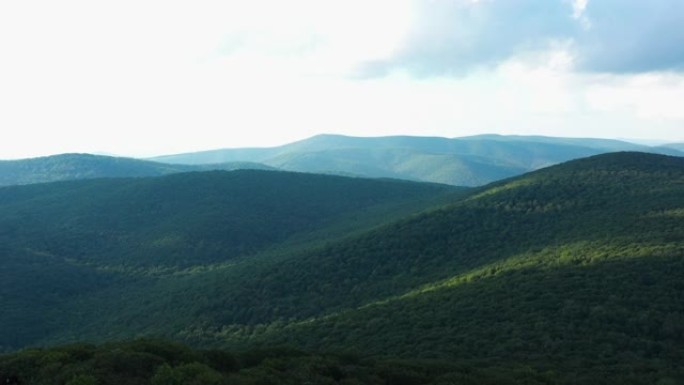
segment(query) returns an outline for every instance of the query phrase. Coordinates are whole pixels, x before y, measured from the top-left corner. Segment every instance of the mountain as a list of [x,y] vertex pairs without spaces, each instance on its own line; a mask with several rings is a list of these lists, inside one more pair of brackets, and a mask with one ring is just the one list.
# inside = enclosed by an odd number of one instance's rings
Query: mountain
[[140,177],[166,175],[171,173],[208,170],[265,169],[273,169],[270,167],[251,162],[231,162],[219,164],[209,164],[197,166],[179,165],[172,165],[149,161],[127,158],[86,154],[62,154],[53,156],[7,161],[0,161],[0,186],[51,182],[64,180],[87,179],[109,177]]
[[[450,377],[440,383],[638,384],[679,383],[684,379],[684,246],[684,158],[632,152],[599,155],[571,161],[475,189],[454,191],[443,186],[313,175],[254,171],[180,174],[157,178],[84,181],[0,188],[1,248],[5,260],[0,285],[6,316],[0,319],[3,345],[10,348],[29,344],[109,340],[159,334],[203,347],[226,347],[238,350],[288,345],[309,351],[356,352],[362,356],[446,360],[462,370],[459,376],[490,368],[507,372],[506,378],[493,379]],[[277,360],[268,362],[285,371],[286,363]],[[235,196],[243,196],[236,205],[227,203]],[[220,196],[227,200],[221,204],[209,204]]]
[[593,138],[574,138],[552,137],[529,135],[510,135],[485,134],[461,138],[465,140],[492,140],[506,142],[526,142],[537,143],[560,144],[570,145],[593,148],[608,152],[624,151],[628,150],[635,151],[643,150],[650,147],[646,145],[625,140]]
[[673,149],[681,152],[684,151],[684,143],[671,143],[661,146],[661,147]]
[[392,136],[388,137],[364,138],[335,135],[320,135],[305,140],[271,148],[251,148],[216,150],[158,157],[146,160],[87,154],[66,154],[44,157],[0,162],[0,186],[107,177],[141,177],[166,175],[178,172],[245,169],[280,170],[378,178],[390,178],[465,186],[477,186],[514,176],[565,161],[608,152],[623,151],[651,152],[684,157],[677,144],[665,146],[651,147],[615,140],[595,139],[557,138],[534,136],[517,136],[483,135],[451,139],[435,137]]
[[[560,165],[481,189],[461,202],[418,216],[294,261],[290,271],[281,272],[296,282],[287,293],[274,290],[284,278],[276,271],[264,272],[260,288],[266,307],[278,305],[281,310],[293,297],[308,304],[325,297],[326,309],[295,322],[257,320],[269,325],[256,328],[205,330],[206,338],[248,345],[286,343],[308,349],[354,349],[368,354],[431,358],[438,357],[500,365],[525,365],[577,375],[567,383],[602,383],[595,380],[598,370],[609,379],[639,377],[639,371],[667,372],[684,358],[684,221],[684,159],[637,153],[619,153],[593,157]],[[250,323],[227,309],[223,315],[228,323]],[[202,330],[197,327],[186,334],[192,336]]]
[[[448,186],[385,180],[373,180],[268,171],[240,170],[184,173],[152,178],[125,178],[72,181],[0,188],[0,295],[3,305],[3,315],[0,319],[0,350],[30,344],[40,335],[52,333],[52,328],[63,327],[77,333],[68,324],[85,312],[96,318],[114,308],[97,310],[79,305],[85,298],[94,295],[102,300],[97,307],[104,306],[110,292],[127,295],[154,285],[165,277],[186,281],[184,277],[200,271],[231,267],[236,269],[247,260],[261,254],[288,252],[347,235],[440,202],[444,194],[450,195],[462,191]],[[80,308],[68,316],[50,317],[50,309],[61,313],[70,302]]]
[[535,136],[517,136],[483,135],[451,139],[436,137],[391,136],[387,137],[364,138],[335,135],[320,135],[305,140],[273,148],[229,149],[157,157],[152,160],[174,164],[199,164],[241,160],[261,163],[285,170],[320,173],[349,174],[370,177],[385,177],[468,186],[477,186],[521,174],[565,161],[608,152],[623,151],[642,151],[684,156],[682,152],[669,148],[644,146],[617,140],[594,139],[558,138]]

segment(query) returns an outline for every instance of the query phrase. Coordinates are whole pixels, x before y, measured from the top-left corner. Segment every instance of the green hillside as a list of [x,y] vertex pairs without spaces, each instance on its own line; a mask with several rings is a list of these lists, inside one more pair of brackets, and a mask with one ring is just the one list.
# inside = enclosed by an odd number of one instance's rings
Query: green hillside
[[334,135],[319,135],[305,140],[273,148],[229,149],[164,156],[153,159],[157,161],[175,164],[200,164],[242,160],[262,163],[281,169],[294,171],[395,178],[441,183],[463,186],[478,186],[562,162],[607,152],[624,151],[638,151],[660,153],[672,155],[684,155],[675,149],[659,147],[655,148],[616,140],[522,136],[483,135],[469,137],[455,138],[397,136],[364,138]]
[[[299,284],[286,293],[279,293],[268,284],[259,287],[273,306],[301,296],[314,303],[320,297],[335,303],[328,311],[297,322],[277,322],[240,330],[228,327],[205,335],[209,339],[222,338],[226,343],[242,345],[285,343],[309,349],[354,349],[363,353],[406,357],[441,358],[481,362],[493,365],[525,365],[572,374],[567,383],[615,383],[596,381],[597,374],[615,379],[645,378],[645,372],[684,379],[680,364],[684,356],[684,159],[632,153],[599,156],[558,166],[485,188],[461,203],[411,219],[299,260],[293,271]],[[316,275],[306,274],[315,266]]]
[[[121,298],[153,285],[162,277],[182,278],[184,274],[234,265],[262,253],[277,253],[280,249],[295,250],[347,235],[423,208],[441,200],[440,196],[458,191],[446,186],[254,170],[250,171],[186,173],[154,178],[103,179],[0,188],[0,268],[5,279],[0,280],[0,294],[5,312],[0,320],[0,350],[30,344],[40,335],[51,334],[53,329],[63,327],[74,332],[71,318],[85,313],[92,317],[86,322],[93,322],[102,314],[119,311],[106,302],[111,291]],[[73,313],[63,312],[71,299],[77,302],[93,296],[100,299],[89,307],[78,306]],[[111,332],[131,333],[135,328],[119,325]],[[138,305],[149,301],[143,293]],[[46,316],[54,308],[56,317]],[[166,325],[157,325],[161,331]]]
[[[362,357],[399,358],[414,365],[394,382],[385,378],[383,383],[676,384],[684,379],[684,158],[640,153],[613,153],[572,161],[473,190],[466,194],[439,186],[300,174],[257,172],[182,174],[155,179],[121,179],[6,188],[0,190],[3,245],[11,263],[2,266],[15,280],[2,283],[3,303],[11,303],[10,317],[1,320],[3,346],[10,348],[29,344],[111,340],[152,335],[182,340],[195,346],[241,350],[286,345],[312,352],[353,352]],[[216,176],[241,182],[226,182],[233,194],[248,197],[238,206],[204,206],[204,195],[226,195]],[[94,231],[66,246],[40,241],[57,221],[60,235],[72,228]],[[211,237],[220,221],[210,215],[215,212],[232,213],[218,217],[243,218],[230,231]],[[260,368],[273,375],[298,365],[284,359]],[[88,207],[88,198],[107,202],[105,191],[121,199],[117,206]],[[276,195],[265,181],[277,180],[282,189]],[[239,226],[250,227],[235,238],[225,237]],[[79,200],[65,198],[77,187]],[[33,303],[43,304],[33,313],[26,309]],[[56,208],[44,210],[47,196]],[[152,214],[155,219],[131,225]],[[95,250],[77,254],[80,246]],[[371,200],[363,185],[376,193]],[[251,222],[250,215],[269,219]],[[74,201],[88,209],[73,209]],[[43,265],[60,274],[45,273]],[[155,254],[159,239],[163,251]],[[206,223],[193,218],[213,218]],[[182,236],[178,243],[169,234]]]
[[212,170],[261,169],[273,169],[270,167],[252,162],[233,162],[190,166],[186,165],[173,165],[156,162],[128,158],[82,154],[63,154],[53,156],[7,161],[0,161],[0,186],[53,182],[67,180],[88,179],[108,177],[138,177],[157,176],[181,172]]

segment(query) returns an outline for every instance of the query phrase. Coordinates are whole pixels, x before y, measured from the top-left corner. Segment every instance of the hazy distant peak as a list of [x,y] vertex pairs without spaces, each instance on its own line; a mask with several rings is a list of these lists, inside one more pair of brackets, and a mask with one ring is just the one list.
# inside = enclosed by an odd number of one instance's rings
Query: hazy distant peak
[[277,147],[230,149],[208,151],[151,158],[160,162],[198,165],[228,162],[255,162],[284,170],[375,177],[384,177],[471,186],[479,185],[570,160],[607,152],[622,151],[639,151],[663,153],[673,155],[684,155],[673,148],[655,148],[616,140],[588,138],[564,138],[552,137],[490,134],[456,138],[411,136],[407,135],[360,137],[335,134],[322,134]]

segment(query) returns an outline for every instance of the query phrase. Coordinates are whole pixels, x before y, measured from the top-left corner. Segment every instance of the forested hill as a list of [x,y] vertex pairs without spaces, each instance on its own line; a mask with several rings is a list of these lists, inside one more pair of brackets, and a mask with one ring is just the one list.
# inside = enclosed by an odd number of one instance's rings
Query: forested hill
[[617,140],[528,136],[483,135],[455,138],[398,136],[378,137],[353,137],[338,135],[319,135],[304,140],[272,148],[245,148],[217,150],[157,157],[157,161],[178,164],[199,164],[229,161],[247,161],[258,162],[285,170],[321,173],[351,174],[369,177],[387,177],[450,184],[460,186],[478,186],[570,160],[598,154],[619,151],[638,151],[683,156],[684,154],[673,148],[661,147],[651,147]]
[[[346,243],[341,243],[293,263],[289,271],[264,273],[260,289],[268,304],[281,306],[293,298],[312,304],[325,298],[330,310],[293,323],[272,322],[269,327],[254,328],[246,335],[227,327],[210,337],[246,345],[287,343],[310,349],[353,349],[371,354],[411,357],[439,357],[498,365],[525,365],[562,374],[567,383],[655,383],[662,378],[677,384],[684,379],[681,365],[684,353],[684,159],[639,153],[616,153],[570,162],[485,188],[460,203],[401,222]],[[286,293],[274,289],[285,276],[294,283]],[[228,311],[222,315],[234,323],[246,323]]]
[[64,154],[29,159],[0,161],[0,186],[107,177],[136,177],[157,176],[180,172],[216,170],[259,169],[331,174],[375,178],[390,178],[465,186],[479,186],[566,161],[607,152],[624,151],[639,151],[684,156],[678,144],[652,147],[615,140],[566,138],[531,136],[482,135],[458,138],[396,136],[365,138],[336,135],[319,135],[308,139],[272,148],[244,148],[217,150],[157,157],[150,160],[83,154]]
[[[213,263],[217,250],[197,244],[196,237],[212,229],[179,215],[172,228],[162,221],[149,229],[192,234],[176,244],[173,237],[149,237],[148,248],[121,264],[112,263],[130,250],[120,222],[103,238],[99,232],[83,239],[126,240],[122,246],[114,242],[99,244],[97,253],[76,253],[82,243],[70,241],[70,248],[48,248],[42,243],[16,243],[22,239],[40,240],[50,227],[35,226],[50,215],[27,211],[37,203],[38,190],[25,194],[24,206],[3,196],[2,201],[16,211],[3,213],[4,248],[12,263],[3,265],[7,276],[16,280],[1,282],[8,316],[1,318],[4,346],[85,340],[104,341],[144,335],[161,335],[199,346],[238,350],[288,345],[309,351],[353,351],[363,356],[415,359],[445,359],[460,370],[442,383],[629,384],[675,384],[684,381],[684,204],[684,158],[640,153],[614,153],[568,162],[451,197],[449,203],[398,219],[394,209],[384,211],[384,225],[350,233],[347,228],[312,223],[318,242],[284,243],[242,259]],[[294,211],[268,206],[257,212],[289,216],[299,212],[323,212],[343,198],[368,202],[359,188],[321,195],[331,197],[321,202],[300,190],[280,197],[293,197]],[[163,256],[182,262],[196,249],[207,250],[205,263],[180,269],[165,266]],[[92,224],[84,213],[66,209],[74,217],[59,228],[62,233],[78,223]],[[487,380],[472,375],[488,370],[509,372],[510,378]],[[243,182],[246,196],[267,194],[263,185]],[[370,209],[350,210],[347,202],[335,211],[375,218]],[[298,214],[282,228],[312,229],[296,225],[303,218]],[[163,197],[170,185],[159,190],[131,189]],[[317,180],[350,182],[345,178],[316,176]],[[279,360],[268,362],[283,371],[290,366]],[[34,218],[23,227],[13,225],[18,218]],[[195,197],[197,192],[190,187],[178,197]],[[407,190],[440,187],[407,184]],[[160,266],[140,264],[151,256]],[[136,212],[147,207],[134,205],[124,211]],[[205,186],[198,182],[185,180],[184,186]],[[207,236],[203,245],[220,245]],[[178,202],[172,199],[169,212],[175,212]],[[156,246],[169,247],[155,257]],[[426,197],[432,203],[443,191]],[[162,178],[171,182],[185,174]],[[290,181],[291,174],[275,174]],[[293,174],[308,181],[313,176]],[[206,212],[227,212],[210,207]],[[338,237],[324,236],[328,229]]]
[[[149,178],[114,178],[0,187],[0,296],[3,306],[0,322],[0,350],[25,346],[59,325],[67,328],[69,332],[80,333],[70,317],[86,314],[98,318],[97,312],[117,311],[108,296],[112,290],[120,296],[135,293],[155,282],[159,276],[180,277],[191,272],[238,264],[259,254],[293,250],[336,239],[441,202],[442,196],[460,191],[449,186],[255,170],[185,173]],[[98,297],[94,307],[82,306],[74,313],[65,312],[64,307],[72,300],[77,302],[88,296]],[[111,332],[135,329],[120,325]],[[151,299],[142,294],[138,299],[146,303]],[[48,316],[50,308],[57,312],[55,316]],[[164,324],[156,324],[160,331],[164,329]]]
[[305,237],[329,225],[342,226],[341,221],[351,221],[362,227],[363,222],[381,222],[383,217],[374,218],[369,214],[385,212],[392,218],[395,214],[391,211],[420,204],[442,194],[459,190],[449,186],[386,180],[376,180],[284,172],[251,170],[182,173],[152,178],[118,178],[63,182],[24,186],[8,186],[0,189],[0,238],[4,245],[104,265],[108,264],[182,266],[221,261],[258,252],[297,235]]
[[53,156],[16,160],[8,160],[0,161],[0,186],[52,182],[56,181],[112,177],[138,177],[157,176],[181,172],[211,170],[260,169],[274,169],[267,166],[251,162],[232,162],[217,164],[195,165],[172,165],[155,162],[129,158],[93,155],[89,154],[62,154]]

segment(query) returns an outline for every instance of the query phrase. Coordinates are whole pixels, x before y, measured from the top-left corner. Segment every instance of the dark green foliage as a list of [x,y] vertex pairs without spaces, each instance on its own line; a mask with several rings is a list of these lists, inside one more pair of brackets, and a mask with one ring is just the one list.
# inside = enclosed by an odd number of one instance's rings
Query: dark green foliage
[[[177,264],[158,270],[146,265],[148,255],[139,254],[128,262],[141,270],[112,269],[110,265],[95,265],[99,260],[109,261],[106,253],[64,271],[67,276],[82,274],[84,284],[90,268],[104,275],[94,281],[107,283],[99,290],[79,293],[80,283],[68,292],[69,302],[57,295],[43,316],[49,323],[37,322],[44,331],[42,342],[111,339],[153,334],[178,338],[209,350],[186,354],[181,350],[149,349],[137,342],[121,358],[104,360],[128,366],[138,379],[217,383],[220,375],[235,383],[524,384],[663,384],[684,382],[684,202],[684,159],[636,153],[617,153],[578,160],[474,190],[469,195],[452,196],[452,203],[398,220],[369,223],[359,207],[338,201],[367,198],[362,187],[338,195],[319,186],[319,192],[333,199],[317,207],[314,197],[284,188],[296,209],[268,206],[277,224],[281,215],[307,219],[274,228],[302,229],[285,239],[305,239],[300,242],[283,241],[217,264],[210,257],[180,269]],[[28,202],[37,202],[43,187],[35,186],[35,190],[0,190],[0,202],[25,211],[8,212],[6,247],[16,261],[36,259],[37,265],[54,253],[34,253],[27,242],[20,248],[15,241],[31,235],[38,245],[47,228],[40,227],[47,216],[37,216],[21,232],[10,226],[30,212]],[[172,202],[177,209],[191,195],[177,185],[178,202],[159,192],[160,202]],[[310,210],[339,219],[329,223],[304,216]],[[248,182],[244,195],[259,197],[263,191]],[[343,222],[343,211],[366,219],[355,222]],[[298,351],[353,352],[336,355],[311,355]],[[22,201],[2,191],[24,191],[26,200]],[[139,367],[125,360],[134,353],[141,356]],[[366,223],[357,233],[342,223]],[[128,248],[113,249],[111,255],[127,256]],[[77,347],[81,357],[89,357],[88,345]],[[248,353],[220,353],[223,346]],[[212,192],[196,178],[191,184]],[[163,221],[148,228],[164,229]],[[291,182],[290,174],[277,174]],[[295,348],[271,350],[280,345]],[[73,381],[93,381],[86,376]],[[205,227],[196,237],[213,229]],[[170,247],[163,255],[173,255]]]
[[[580,383],[596,377],[596,371],[605,372],[605,378],[620,378],[647,383],[682,374],[674,364],[684,360],[684,339],[681,325],[684,318],[684,159],[627,153],[581,160],[486,188],[461,203],[377,230],[352,241],[340,243],[293,260],[286,271],[273,268],[258,278],[260,298],[251,308],[278,309],[275,322],[248,312],[246,319],[230,307],[232,300],[222,302],[229,318],[220,318],[226,323],[269,323],[248,329],[225,328],[215,336],[235,344],[288,343],[312,349],[345,349],[351,347],[369,354],[458,358],[498,364],[513,362],[572,373],[580,368],[588,374],[573,374]],[[233,287],[234,298],[241,298],[253,287]],[[303,314],[302,322],[279,322],[278,318],[288,319]]]
[[241,255],[249,255],[301,233],[307,234],[345,218],[367,216],[365,211],[395,209],[437,196],[453,190],[445,186],[399,182],[263,171],[244,171],[187,173],[157,178],[123,179],[106,179],[31,186],[0,187],[0,241],[17,249],[104,266],[122,264],[127,266],[154,265],[193,265],[203,262],[225,261]]
[[210,349],[202,352],[203,361],[207,363],[210,367],[216,370],[227,373],[235,371],[239,368],[239,364],[235,355],[229,352],[222,350],[214,349]]
[[[104,302],[126,300],[138,306],[133,316],[108,332],[113,334],[125,329],[128,337],[133,330],[147,334],[161,331],[158,319],[150,318],[148,307],[153,298],[143,292],[153,287],[171,286],[175,288],[196,272],[225,268],[261,253],[277,253],[279,249],[295,248],[338,237],[376,225],[390,218],[417,210],[454,189],[446,186],[264,171],[185,173],[156,178],[138,178],[104,179],[0,188],[0,296],[4,312],[0,320],[0,350],[22,346],[50,334],[70,332],[81,322],[94,327],[108,323],[97,319],[111,312],[115,315],[123,310],[113,305],[103,306]],[[197,317],[187,312],[181,320],[176,316],[196,294],[180,295],[181,303],[167,292],[159,302],[167,305],[174,314],[166,327]],[[94,295],[99,303],[87,302]],[[105,340],[109,334],[97,332]]]
[[97,347],[90,345],[71,345],[45,350],[32,349],[0,358],[0,374],[19,377],[21,384],[90,384],[94,381],[98,384],[149,384],[152,377],[162,365],[172,365],[180,367],[200,360],[201,354],[179,344],[160,340],[135,340],[128,342],[107,344]]
[[226,376],[214,370],[205,364],[195,362],[172,367],[167,364],[159,366],[150,382],[153,385],[218,385],[226,383]]
[[[271,288],[270,281],[262,281],[263,302],[282,308],[289,298],[305,299],[298,309],[304,311],[321,297],[327,309],[302,322],[278,323],[254,329],[246,335],[232,331],[220,335],[227,340],[244,343],[290,343],[310,349],[344,349],[353,347],[368,354],[434,358],[443,357],[484,362],[490,365],[513,364],[559,371],[573,383],[612,383],[618,378],[618,382],[655,383],[661,379],[683,377],[678,363],[684,361],[684,190],[684,159],[638,154],[618,154],[577,161],[484,189],[462,203],[408,220],[297,260],[288,275],[295,278],[288,294]],[[277,271],[267,276],[277,281]]]
[[[528,368],[478,367],[439,361],[409,361],[356,359],[352,361],[338,355],[319,355],[280,349],[234,353],[221,350],[220,355],[236,357],[238,364],[226,370],[212,366],[211,360],[201,352],[183,348],[190,355],[168,356],[167,351],[177,349],[177,344],[160,340],[148,341],[141,344],[136,341],[106,344],[101,346],[88,346],[88,355],[76,354],[70,346],[39,350],[28,350],[0,357],[0,379],[15,379],[22,385],[119,385],[124,384],[149,385],[293,384],[329,384],[412,385],[437,384],[556,384],[551,376]],[[257,362],[251,359],[256,356],[262,356]]]

